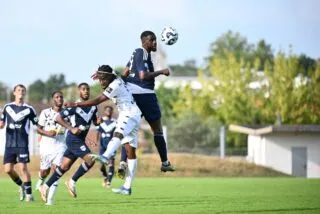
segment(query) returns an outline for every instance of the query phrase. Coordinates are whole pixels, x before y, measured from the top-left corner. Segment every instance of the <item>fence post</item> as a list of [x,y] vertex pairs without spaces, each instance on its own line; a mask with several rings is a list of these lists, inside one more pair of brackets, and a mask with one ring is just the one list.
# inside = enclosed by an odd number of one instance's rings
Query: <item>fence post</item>
[[221,126],[220,129],[220,157],[222,160],[225,156],[225,126]]

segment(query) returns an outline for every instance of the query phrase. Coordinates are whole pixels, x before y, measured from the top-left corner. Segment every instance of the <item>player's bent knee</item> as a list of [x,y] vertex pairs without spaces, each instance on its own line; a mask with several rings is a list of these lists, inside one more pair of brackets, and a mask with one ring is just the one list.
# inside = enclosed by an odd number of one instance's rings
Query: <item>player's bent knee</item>
[[114,137],[116,137],[120,139],[120,140],[123,139],[124,136],[122,136],[124,135],[118,132],[115,132],[114,135]]

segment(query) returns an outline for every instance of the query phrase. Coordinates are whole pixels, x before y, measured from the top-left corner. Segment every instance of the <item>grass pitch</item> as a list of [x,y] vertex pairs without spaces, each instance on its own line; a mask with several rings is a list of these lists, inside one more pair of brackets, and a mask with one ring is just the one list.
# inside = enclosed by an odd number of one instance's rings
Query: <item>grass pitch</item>
[[[59,186],[55,200],[55,205],[50,207],[44,205],[39,196],[38,192],[34,192],[36,201],[32,203],[22,202],[18,200],[17,186],[8,178],[1,177],[0,180],[0,213],[12,214],[13,213],[29,213],[33,214],[42,213],[84,213],[89,214],[93,213],[114,214],[119,213],[138,214],[151,213],[167,214],[176,213],[188,213],[192,214],[217,213],[225,214],[234,213],[295,213],[300,214],[309,213],[320,214],[320,179],[276,178],[139,178],[135,179],[132,197],[113,194],[110,189],[101,188],[101,179],[93,178],[83,178],[79,180],[77,188],[78,194],[78,198],[74,199],[69,196],[63,182]],[[115,178],[113,183],[113,187],[117,187],[123,182]]]

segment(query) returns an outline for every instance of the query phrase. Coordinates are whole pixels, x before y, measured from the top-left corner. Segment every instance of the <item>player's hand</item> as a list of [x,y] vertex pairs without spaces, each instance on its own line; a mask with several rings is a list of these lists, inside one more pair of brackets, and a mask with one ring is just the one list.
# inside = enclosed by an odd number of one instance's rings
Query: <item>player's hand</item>
[[102,117],[97,117],[97,121],[96,122],[97,124],[101,124],[103,122]]
[[4,121],[0,121],[0,129],[4,128],[5,124]]
[[91,76],[92,79],[94,80],[98,79],[98,73],[96,72],[94,72]]
[[164,69],[162,73],[163,75],[168,76],[170,75],[170,71],[167,67],[167,69]]
[[75,127],[71,129],[70,128],[71,133],[75,135],[79,135],[81,132],[81,130],[79,128]]
[[66,102],[65,101],[64,106],[68,108],[77,107],[76,103],[72,102]]
[[47,136],[51,137],[56,136],[57,132],[55,130],[51,130],[46,132]]

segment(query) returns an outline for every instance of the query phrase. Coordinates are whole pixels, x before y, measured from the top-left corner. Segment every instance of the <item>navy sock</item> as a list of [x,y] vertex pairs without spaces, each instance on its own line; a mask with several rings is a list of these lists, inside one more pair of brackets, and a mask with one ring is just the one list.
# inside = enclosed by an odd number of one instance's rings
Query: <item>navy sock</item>
[[161,159],[161,162],[163,162],[167,161],[167,152],[166,143],[164,138],[162,134],[156,134],[155,133],[154,138],[155,145],[157,149]]
[[26,194],[32,194],[31,181],[27,181],[29,182],[24,182],[24,186]]
[[89,166],[87,163],[83,162],[79,167],[77,171],[75,173],[72,178],[72,180],[76,182],[79,178],[85,174],[93,165]]
[[22,180],[18,177],[15,177],[17,178],[11,179],[19,186],[23,185],[22,184]]
[[46,183],[47,186],[49,187],[54,183],[61,178],[66,171],[63,170],[59,167],[58,167],[53,174]]
[[127,155],[126,150],[124,144],[121,149],[121,160],[119,161],[127,162]]
[[104,164],[102,164],[100,168],[100,170],[102,174],[106,179],[107,177],[107,173],[106,168]]
[[107,177],[107,181],[111,182],[114,175],[114,165],[109,165],[108,176]]

